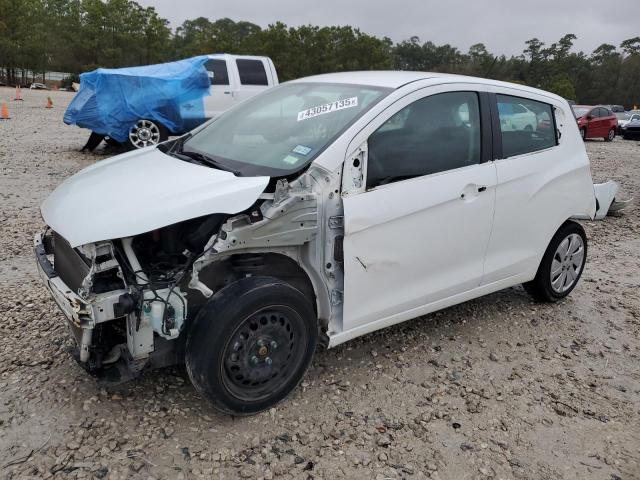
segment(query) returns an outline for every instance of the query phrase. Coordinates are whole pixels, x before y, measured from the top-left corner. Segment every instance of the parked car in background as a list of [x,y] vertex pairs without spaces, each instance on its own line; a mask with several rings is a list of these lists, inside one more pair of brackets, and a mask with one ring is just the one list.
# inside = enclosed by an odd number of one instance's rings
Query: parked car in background
[[618,119],[611,110],[606,107],[599,106],[573,105],[572,109],[576,118],[581,135],[583,139],[602,138],[606,141],[612,141],[615,137],[618,126]]
[[233,106],[279,83],[277,72],[272,60],[268,57],[222,54],[211,54],[205,66],[211,80],[210,95],[204,97],[204,116],[190,117],[189,103],[181,105],[181,111],[183,118],[188,119],[188,126],[190,130],[200,125],[205,121],[217,117]]
[[622,129],[622,135],[624,139],[640,139],[640,113],[632,115],[626,125]]
[[535,131],[539,122],[536,114],[530,110],[524,105],[516,103],[504,103],[498,105],[500,116],[501,114],[501,127],[503,130],[522,131],[520,130]]
[[62,183],[44,202],[40,211],[48,228],[34,238],[39,275],[66,316],[77,343],[77,359],[92,373],[112,371],[124,381],[149,368],[184,362],[194,387],[224,413],[246,415],[270,408],[296,388],[308,368],[318,342],[333,347],[361,335],[521,283],[538,301],[561,301],[577,286],[587,258],[587,239],[582,226],[573,218],[593,218],[597,208],[588,157],[568,103],[557,95],[528,87],[485,79],[437,73],[379,71],[328,74],[295,80],[258,94],[181,138],[93,164]]
[[622,132],[622,130],[630,120],[631,116],[628,112],[614,112],[618,121],[617,133],[619,136]]
[[49,87],[42,83],[39,83],[35,82],[30,85],[30,89],[45,90],[49,90]]
[[625,109],[623,105],[597,105],[600,106],[607,108],[613,112],[614,114],[617,113],[625,112]]
[[111,145],[122,144],[131,149],[142,148],[155,145],[167,140],[170,135],[182,135],[210,119],[214,118],[235,105],[279,83],[274,63],[268,57],[214,54],[160,64],[118,69],[100,69],[82,74],[79,92],[68,107],[64,119],[65,123],[89,129],[92,133],[84,149],[93,150],[104,139]]
[[134,148],[142,148],[165,141],[169,135],[180,135],[197,127],[208,120],[218,117],[225,111],[237,104],[279,83],[277,72],[272,60],[267,57],[224,54],[212,54],[204,65],[209,75],[211,84],[208,96],[203,97],[203,110],[194,106],[195,102],[185,102],[180,105],[180,115],[184,123],[184,131],[170,131],[161,123],[147,119],[140,119],[130,128],[128,146]]

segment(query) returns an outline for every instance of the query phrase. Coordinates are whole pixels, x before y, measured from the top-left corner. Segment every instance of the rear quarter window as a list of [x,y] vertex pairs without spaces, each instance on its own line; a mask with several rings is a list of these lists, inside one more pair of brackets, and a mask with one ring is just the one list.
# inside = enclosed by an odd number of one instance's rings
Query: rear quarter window
[[502,140],[503,158],[529,153],[549,148],[557,145],[553,107],[549,104],[520,97],[496,94],[501,136]]

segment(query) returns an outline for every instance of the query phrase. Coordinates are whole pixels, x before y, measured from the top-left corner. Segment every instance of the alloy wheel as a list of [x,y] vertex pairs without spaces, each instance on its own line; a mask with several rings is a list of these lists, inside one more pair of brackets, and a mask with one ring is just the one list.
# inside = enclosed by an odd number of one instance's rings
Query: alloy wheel
[[132,145],[136,148],[142,148],[158,144],[161,138],[160,128],[153,121],[142,119],[137,121],[135,125],[129,130],[129,139]]
[[576,233],[572,233],[565,238],[559,245],[554,255],[551,266],[550,278],[552,289],[557,293],[562,293],[567,291],[575,284],[584,265],[585,258],[584,251],[584,243],[582,237]]

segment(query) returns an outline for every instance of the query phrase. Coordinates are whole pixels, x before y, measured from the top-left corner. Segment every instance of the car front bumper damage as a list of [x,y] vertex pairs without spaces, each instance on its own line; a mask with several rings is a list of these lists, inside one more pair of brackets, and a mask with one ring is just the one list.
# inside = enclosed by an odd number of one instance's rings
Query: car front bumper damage
[[127,293],[127,290],[118,290],[93,296],[90,300],[84,299],[68,286],[55,269],[49,258],[53,253],[49,239],[43,233],[37,233],[34,238],[34,250],[38,272],[45,286],[65,316],[69,327],[75,339],[79,349],[79,360],[86,363],[89,359],[93,331],[97,324],[118,318],[118,306],[122,295]]

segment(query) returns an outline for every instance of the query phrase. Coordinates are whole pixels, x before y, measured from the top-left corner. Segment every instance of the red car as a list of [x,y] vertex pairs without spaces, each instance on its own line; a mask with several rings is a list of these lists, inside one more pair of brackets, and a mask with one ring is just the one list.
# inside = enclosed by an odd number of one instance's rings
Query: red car
[[583,140],[589,138],[604,138],[605,141],[611,141],[615,138],[618,121],[614,113],[608,107],[598,106],[573,105],[572,108],[578,124]]

